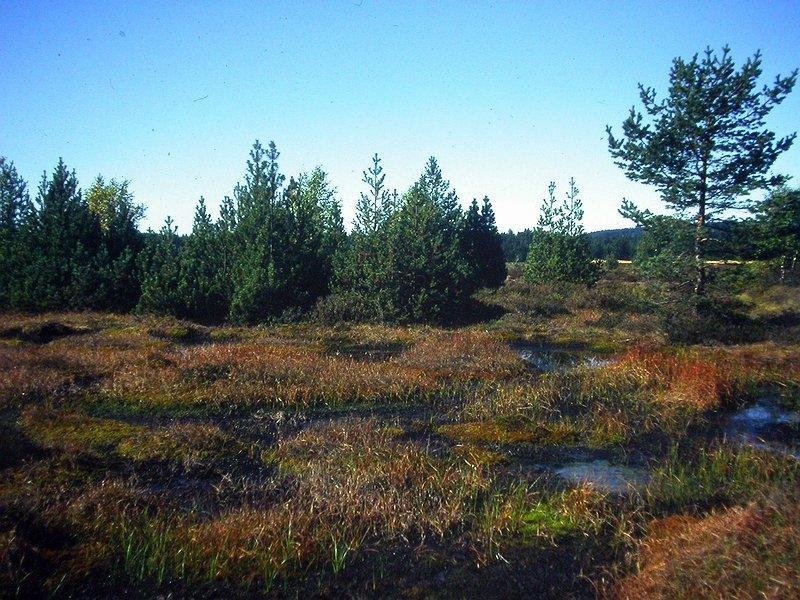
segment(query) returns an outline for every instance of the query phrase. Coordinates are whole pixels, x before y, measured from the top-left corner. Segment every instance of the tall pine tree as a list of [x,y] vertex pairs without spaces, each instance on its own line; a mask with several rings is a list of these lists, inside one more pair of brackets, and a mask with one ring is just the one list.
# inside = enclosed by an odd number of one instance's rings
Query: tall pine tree
[[24,266],[22,259],[24,241],[21,234],[32,212],[32,208],[26,184],[18,174],[13,164],[4,157],[0,157],[0,263],[2,267],[0,271],[0,307],[7,307],[11,302],[11,288],[17,286],[22,275],[22,270]]
[[192,232],[184,244],[181,253],[181,271],[178,292],[181,297],[185,316],[197,321],[209,323],[221,322],[227,317],[229,306],[228,286],[224,279],[226,272],[221,264],[225,257],[220,224],[215,224],[207,210],[205,200],[202,196],[195,210]]
[[461,249],[470,267],[470,278],[469,285],[470,289],[489,288],[497,288],[501,286],[507,275],[506,265],[500,235],[497,229],[494,212],[488,197],[484,197],[480,208],[476,199],[473,200],[465,215],[461,235]]
[[97,284],[98,288],[94,304],[96,308],[124,311],[132,309],[136,304],[140,291],[140,284],[136,262],[137,256],[144,246],[143,236],[138,229],[138,223],[144,215],[144,207],[135,203],[127,180],[119,181],[113,179],[106,183],[102,176],[98,176],[86,194],[87,208],[98,220],[101,231],[101,241],[94,262],[94,267],[97,271]]
[[235,250],[235,259],[232,271],[232,293],[229,317],[233,322],[248,323],[263,321],[283,311],[286,307],[286,292],[277,263],[283,250],[281,240],[285,233],[287,216],[284,205],[280,200],[280,191],[285,177],[279,172],[278,161],[279,153],[272,141],[265,150],[257,140],[250,153],[244,182],[235,186],[234,195],[236,209]]
[[51,176],[43,175],[34,205],[34,209],[24,228],[23,258],[25,266],[21,274],[19,287],[12,291],[12,301],[18,308],[35,309],[80,309],[92,307],[97,303],[98,273],[96,258],[101,246],[101,229],[99,219],[90,210],[79,189],[75,173],[68,170],[63,160],[59,161]]
[[141,294],[137,307],[139,311],[165,315],[184,316],[186,303],[180,290],[181,278],[181,255],[180,240],[171,218],[167,217],[164,225],[157,235],[150,236],[146,247],[140,257],[142,276]]
[[[695,294],[701,295],[705,293],[707,245],[711,238],[709,221],[732,209],[753,209],[750,192],[782,183],[783,177],[768,175],[771,167],[780,154],[791,147],[795,134],[776,139],[775,134],[765,128],[765,117],[793,90],[797,74],[796,70],[786,77],[777,77],[773,86],[760,88],[761,56],[758,51],[737,70],[727,45],[719,56],[708,47],[701,58],[696,54],[690,61],[675,57],[669,76],[670,84],[667,97],[658,101],[655,89],[639,85],[639,94],[644,114],[634,107],[622,125],[622,137],[617,139],[607,127],[610,154],[630,179],[655,186],[666,205],[679,215],[690,210],[694,216]],[[633,219],[643,213],[628,201],[623,201],[621,213]]]

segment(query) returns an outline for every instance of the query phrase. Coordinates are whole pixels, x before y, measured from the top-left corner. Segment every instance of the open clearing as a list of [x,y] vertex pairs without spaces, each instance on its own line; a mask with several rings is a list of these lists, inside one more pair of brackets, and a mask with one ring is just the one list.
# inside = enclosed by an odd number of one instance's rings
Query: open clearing
[[681,323],[679,328],[711,327],[717,339],[708,345],[675,345],[659,311],[663,295],[636,279],[624,265],[592,288],[530,288],[515,268],[503,289],[477,297],[493,316],[456,328],[291,324],[251,328],[209,327],[173,320],[103,314],[4,315],[0,343],[0,587],[7,596],[105,596],[171,593],[177,596],[532,597],[723,597],[733,589],[741,597],[788,597],[800,590],[800,495],[796,492],[800,465],[800,295],[797,287],[781,286],[728,294],[730,314],[716,324]]

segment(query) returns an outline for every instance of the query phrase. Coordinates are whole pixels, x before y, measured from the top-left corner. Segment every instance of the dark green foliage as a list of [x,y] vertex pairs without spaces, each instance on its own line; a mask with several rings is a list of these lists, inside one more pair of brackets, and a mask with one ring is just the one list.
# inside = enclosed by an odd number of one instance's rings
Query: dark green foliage
[[592,262],[590,246],[582,225],[583,211],[578,189],[571,178],[570,189],[562,203],[558,203],[555,196],[555,183],[551,183],[548,189],[548,197],[543,200],[538,225],[534,231],[526,263],[525,277],[530,283],[569,282],[594,283],[600,275],[597,266]]
[[755,230],[759,250],[762,257],[778,260],[780,268],[780,276],[781,282],[785,279],[787,272],[794,272],[800,252],[800,189],[791,189],[784,186],[771,192],[763,202],[757,206],[756,211],[757,220]]
[[363,172],[362,180],[368,187],[368,193],[361,193],[356,205],[356,214],[353,225],[354,234],[368,235],[378,232],[384,225],[397,207],[397,191],[391,192],[385,187],[385,174],[379,157],[377,153],[373,157],[371,167]]
[[101,242],[96,259],[96,264],[98,271],[98,289],[93,307],[127,312],[135,306],[140,293],[140,285],[136,263],[137,256],[144,246],[142,236],[138,229],[138,224],[144,214],[144,207],[136,204],[130,191],[128,181],[119,182],[113,179],[108,183],[99,175],[86,194],[88,208],[99,220],[101,231]]
[[250,153],[244,182],[237,185],[234,191],[236,214],[236,227],[234,232],[235,256],[232,272],[232,294],[229,315],[232,321],[242,323],[262,321],[282,311],[286,306],[285,289],[276,264],[276,256],[281,250],[275,243],[284,230],[286,216],[283,208],[279,203],[279,192],[285,177],[279,173],[277,161],[279,154],[273,142],[266,151],[257,140]]
[[0,157],[0,266],[0,307],[7,306],[11,300],[11,287],[15,284],[21,268],[20,260],[22,256],[22,230],[30,215],[32,210],[26,184],[19,176],[12,162],[8,161],[4,157]]
[[311,307],[318,298],[328,293],[332,272],[334,257],[342,245],[345,236],[340,206],[335,197],[335,191],[323,170],[318,167],[309,174],[302,174],[295,183],[291,181],[284,196],[285,209],[284,236],[281,245],[283,249],[278,263],[280,270],[285,272],[283,279],[286,283],[287,308],[291,307],[305,310]]
[[[337,293],[317,309],[321,317],[329,320],[331,313],[362,320],[421,321],[444,321],[454,318],[454,312],[462,307],[479,281],[494,281],[499,275],[487,269],[500,269],[492,260],[503,259],[497,238],[494,259],[487,258],[479,267],[477,254],[468,259],[465,253],[465,226],[457,195],[444,178],[435,159],[430,158],[420,178],[398,203],[397,193],[390,193],[384,186],[385,173],[376,154],[371,168],[364,172],[363,180],[370,190],[358,201],[353,233],[343,259],[338,263],[335,277]],[[475,219],[474,235],[497,234],[490,206]]]
[[462,230],[460,237],[461,251],[471,269],[470,279],[468,284],[471,289],[476,290],[482,288],[499,288],[506,279],[507,274],[505,258],[496,225],[495,216],[488,197],[484,197],[481,208],[474,198],[464,218]]
[[225,256],[224,239],[220,231],[222,224],[214,224],[206,208],[205,200],[201,197],[195,211],[192,233],[186,241],[182,249],[180,259],[180,282],[178,288],[178,294],[181,299],[181,315],[200,322],[221,322],[227,317],[229,297],[227,293],[229,287],[225,279],[231,271],[225,269],[223,263]]
[[60,160],[50,179],[43,177],[35,202],[30,204],[24,185],[11,166],[2,162],[2,223],[0,227],[0,250],[3,254],[3,270],[0,303],[13,308],[26,310],[83,309],[130,310],[136,303],[139,293],[136,258],[143,245],[142,237],[137,227],[145,209],[134,203],[126,181],[107,183],[99,176],[84,197],[79,190],[76,176]]
[[[631,260],[642,233],[642,229],[638,227],[596,231],[587,233],[590,244],[592,258],[597,259],[603,259],[613,257],[619,260]],[[510,230],[500,234],[503,250],[507,262],[524,262],[527,257],[529,247],[533,237],[533,230],[526,229],[516,233]]]
[[633,259],[634,266],[646,278],[668,282],[691,289],[694,266],[693,247],[694,240],[692,224],[687,221],[668,216],[652,215],[644,223],[644,232]]
[[75,174],[60,160],[50,178],[43,176],[33,210],[22,226],[18,269],[10,288],[10,304],[16,308],[39,310],[56,309],[80,309],[93,307],[100,303],[100,277],[98,259],[102,246],[102,235],[99,218],[90,211],[79,189]]
[[396,319],[402,321],[441,321],[453,317],[452,312],[466,300],[468,287],[469,267],[460,252],[458,237],[453,229],[452,215],[421,186],[416,185],[406,194],[401,208],[392,219],[389,225],[388,251],[392,257],[390,277],[385,286],[388,291],[389,313]]
[[508,231],[500,234],[502,246],[506,262],[523,262],[526,260],[531,241],[532,241],[533,233],[531,229],[527,229],[515,233],[510,228]]
[[[765,128],[765,118],[790,92],[795,84],[797,71],[786,77],[777,77],[773,87],[757,88],[761,73],[761,55],[757,53],[736,70],[729,48],[725,47],[719,57],[709,47],[701,58],[697,54],[689,61],[679,58],[674,59],[670,74],[670,85],[667,98],[657,101],[655,89],[640,85],[640,99],[648,120],[633,107],[622,126],[622,137],[617,139],[607,127],[610,154],[631,179],[655,186],[668,207],[679,213],[694,212],[695,293],[704,294],[706,271],[705,262],[707,241],[712,237],[707,223],[728,210],[753,207],[749,192],[781,183],[784,178],[768,174],[776,158],[791,146],[795,134],[776,140],[774,133]],[[636,212],[635,206],[624,200],[622,214]]]
[[[370,168],[363,172],[362,180],[368,187],[368,193],[361,193],[356,205],[356,213],[346,251],[340,253],[336,266],[334,277],[336,289],[346,296],[350,294],[370,299],[366,306],[361,307],[357,310],[347,312],[362,314],[372,308],[370,318],[380,320],[387,319],[391,303],[385,283],[389,281],[392,273],[392,256],[388,251],[389,229],[389,221],[397,210],[399,202],[397,192],[390,192],[385,186],[384,181],[386,176],[379,157],[375,154]],[[341,304],[354,305],[351,299]]]
[[601,259],[614,258],[618,260],[631,260],[641,237],[643,232],[641,228],[637,227],[635,228],[623,228],[619,229],[595,231],[587,234],[590,242],[591,251],[593,259]]
[[167,226],[148,249],[143,260],[145,279],[140,310],[171,314],[204,322],[219,322],[227,319],[239,323],[252,323],[283,318],[309,310],[320,297],[328,293],[334,265],[346,240],[339,202],[325,172],[319,168],[292,180],[283,188],[284,176],[279,172],[277,160],[279,155],[273,142],[265,149],[257,141],[251,151],[244,182],[236,186],[233,199],[224,198],[220,211],[220,218],[214,224],[202,197],[197,207],[192,234],[181,244],[172,226]]
[[142,276],[141,294],[138,304],[138,310],[146,312],[151,312],[156,314],[181,316],[185,314],[185,300],[179,289],[182,281],[180,240],[171,218],[168,217],[158,235],[151,235],[145,248],[140,257]]

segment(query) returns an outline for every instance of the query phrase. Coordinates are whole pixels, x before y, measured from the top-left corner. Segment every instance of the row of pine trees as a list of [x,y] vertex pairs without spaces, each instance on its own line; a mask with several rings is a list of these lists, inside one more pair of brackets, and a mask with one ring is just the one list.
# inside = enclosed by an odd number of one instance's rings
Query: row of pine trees
[[275,143],[264,147],[257,141],[251,150],[243,181],[221,203],[218,219],[213,219],[203,198],[197,204],[191,234],[181,236],[169,218],[159,232],[138,230],[145,208],[135,203],[127,182],[97,178],[85,192],[80,190],[76,176],[61,160],[50,176],[44,175],[33,199],[12,163],[0,157],[0,308],[30,311],[88,309],[149,312],[207,322],[255,323],[296,317],[317,309],[336,319],[397,321],[446,321],[458,317],[476,289],[501,286],[507,270],[490,201],[474,201],[465,212],[434,157],[428,161],[420,178],[403,195],[386,187],[383,167],[377,154],[363,176],[366,190],[359,199],[351,234],[345,232],[340,203],[328,176],[321,168],[287,179],[280,171]]

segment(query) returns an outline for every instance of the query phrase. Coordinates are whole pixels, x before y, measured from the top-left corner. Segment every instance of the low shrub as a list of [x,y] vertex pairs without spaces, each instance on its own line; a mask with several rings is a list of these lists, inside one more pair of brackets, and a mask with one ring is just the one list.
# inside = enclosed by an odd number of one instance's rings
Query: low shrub
[[314,320],[324,324],[332,325],[351,322],[359,323],[382,322],[386,320],[388,315],[384,315],[383,304],[364,294],[352,291],[340,291],[319,299],[311,315]]

